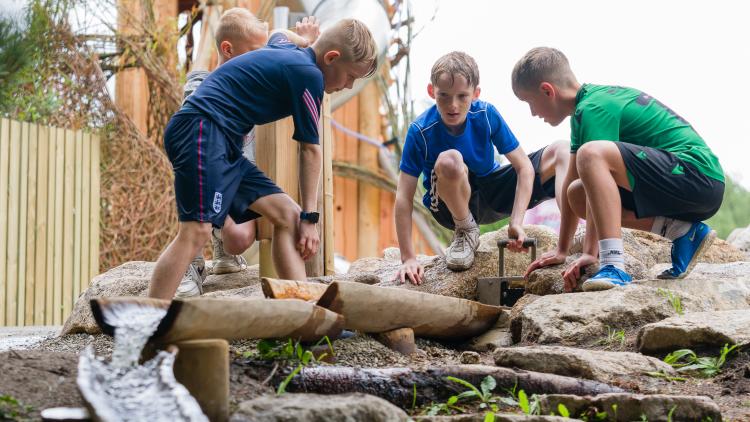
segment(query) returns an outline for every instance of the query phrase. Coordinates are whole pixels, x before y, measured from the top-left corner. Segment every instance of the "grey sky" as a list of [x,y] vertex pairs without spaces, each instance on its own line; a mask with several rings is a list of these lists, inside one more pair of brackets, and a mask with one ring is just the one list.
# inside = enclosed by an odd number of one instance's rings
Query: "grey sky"
[[[481,77],[481,98],[496,105],[526,150],[530,152],[555,140],[569,138],[569,124],[567,120],[555,128],[532,116],[526,105],[515,98],[510,87],[510,73],[515,62],[530,48],[544,45],[558,48],[566,54],[580,82],[614,84],[635,87],[654,96],[688,120],[718,156],[726,172],[750,189],[750,129],[747,123],[748,102],[742,93],[744,81],[750,73],[750,26],[745,22],[750,6],[745,2],[716,1],[634,0],[623,2],[588,0],[563,1],[555,0],[534,1],[445,0],[438,2],[439,8],[435,21],[429,24],[414,42],[411,49],[413,94],[418,106],[428,100],[426,89],[432,64],[439,56],[453,50],[464,50],[478,61]],[[434,1],[414,0],[418,27],[433,14]]]

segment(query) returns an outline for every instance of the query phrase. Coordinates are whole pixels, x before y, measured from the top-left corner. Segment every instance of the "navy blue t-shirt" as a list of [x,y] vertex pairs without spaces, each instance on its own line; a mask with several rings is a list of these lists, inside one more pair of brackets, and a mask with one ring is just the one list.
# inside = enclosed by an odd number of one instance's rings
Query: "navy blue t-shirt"
[[471,105],[462,134],[455,136],[449,133],[442,120],[435,104],[419,116],[409,127],[405,141],[400,166],[401,171],[418,178],[422,172],[425,176],[423,182],[426,192],[423,198],[424,205],[429,208],[430,200],[431,174],[439,154],[450,149],[455,149],[462,154],[464,162],[472,173],[479,177],[487,176],[497,170],[499,166],[495,159],[495,149],[501,154],[506,154],[516,149],[519,144],[516,138],[496,108],[487,102],[475,100]]
[[289,41],[283,33],[276,33],[270,38],[267,46],[233,58],[215,69],[186,101],[180,112],[190,113],[198,111],[211,119],[229,136],[238,142],[232,142],[241,156],[242,138],[256,125],[268,123],[292,115],[295,128],[293,139],[301,142],[319,144],[318,124],[323,93],[323,76],[316,64],[315,54],[312,48],[301,49]]

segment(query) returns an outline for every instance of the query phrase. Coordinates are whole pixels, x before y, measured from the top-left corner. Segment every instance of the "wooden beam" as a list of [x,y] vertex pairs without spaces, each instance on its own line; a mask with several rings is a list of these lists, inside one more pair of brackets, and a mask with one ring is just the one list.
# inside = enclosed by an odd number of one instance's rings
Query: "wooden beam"
[[323,147],[323,181],[322,185],[323,213],[322,235],[324,255],[324,275],[334,275],[334,189],[332,161],[333,162],[333,138],[331,122],[330,96],[325,95],[323,101],[321,109],[321,127],[322,133],[321,140]]
[[[370,257],[379,256],[380,252],[378,239],[380,222],[380,193],[378,188],[365,183],[358,183],[358,216],[357,257]],[[359,102],[359,132],[363,135],[375,139],[380,139],[380,117],[379,108],[380,94],[374,81],[370,81],[362,90],[357,97]],[[379,167],[378,162],[378,147],[367,144],[358,140],[358,165],[373,171],[377,171]]]
[[266,298],[273,299],[297,299],[315,302],[320,298],[327,288],[328,284],[291,280],[286,280],[266,277],[262,277],[261,282],[262,290]]

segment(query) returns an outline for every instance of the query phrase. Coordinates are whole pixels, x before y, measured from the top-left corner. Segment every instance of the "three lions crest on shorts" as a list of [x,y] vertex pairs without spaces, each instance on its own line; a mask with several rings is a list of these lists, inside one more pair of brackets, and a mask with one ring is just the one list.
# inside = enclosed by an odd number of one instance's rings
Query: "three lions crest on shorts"
[[218,213],[221,211],[222,205],[222,201],[223,197],[221,192],[215,192],[213,200],[213,208],[214,212]]

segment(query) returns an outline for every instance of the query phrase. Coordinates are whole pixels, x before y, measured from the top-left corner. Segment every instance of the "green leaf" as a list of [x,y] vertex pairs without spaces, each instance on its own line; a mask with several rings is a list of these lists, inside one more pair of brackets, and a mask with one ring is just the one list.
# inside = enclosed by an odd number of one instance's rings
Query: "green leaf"
[[482,397],[481,393],[474,385],[469,382],[462,379],[455,377],[449,376],[445,378],[450,381],[455,382],[466,387],[470,389],[476,393],[477,397]]
[[521,409],[525,414],[529,414],[530,410],[528,398],[524,390],[520,390],[518,393],[518,404]]
[[300,364],[280,383],[278,388],[277,391],[277,395],[281,395],[285,393],[288,385],[295,376],[302,370],[303,366],[303,365]]
[[558,407],[558,413],[563,417],[568,418],[570,417],[570,413],[567,408],[563,403],[559,403],[557,409]]
[[486,376],[482,381],[480,385],[480,387],[484,396],[488,396],[496,387],[496,381],[493,377],[489,376]]
[[494,422],[495,420],[495,416],[493,412],[488,412],[485,414],[484,421],[485,422]]
[[458,401],[458,397],[456,396],[452,396],[447,400],[446,404],[451,405],[453,405],[457,403]]

